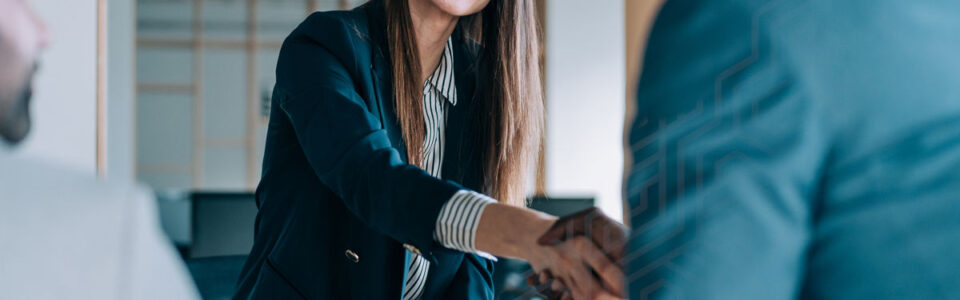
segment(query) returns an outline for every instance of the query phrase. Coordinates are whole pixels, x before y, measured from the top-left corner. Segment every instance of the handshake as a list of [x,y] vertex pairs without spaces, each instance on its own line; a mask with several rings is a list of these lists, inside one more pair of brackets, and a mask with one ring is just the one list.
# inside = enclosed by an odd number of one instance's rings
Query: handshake
[[535,272],[527,281],[550,299],[616,299],[625,297],[623,266],[623,256],[628,233],[625,226],[611,219],[594,207],[559,219],[533,210],[493,202],[486,207],[477,227],[476,242],[477,249],[502,257],[520,258],[529,262]]
[[537,241],[537,245],[548,248],[533,252],[528,260],[536,271],[527,278],[527,283],[549,299],[617,299],[626,297],[625,292],[623,265],[623,257],[628,231],[626,227],[605,215],[598,208],[592,208],[558,219]]

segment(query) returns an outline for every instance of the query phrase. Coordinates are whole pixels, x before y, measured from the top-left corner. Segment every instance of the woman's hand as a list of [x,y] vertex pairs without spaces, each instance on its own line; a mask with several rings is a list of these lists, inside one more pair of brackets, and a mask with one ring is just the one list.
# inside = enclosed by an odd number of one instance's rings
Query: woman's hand
[[[498,256],[525,259],[538,271],[550,270],[555,277],[568,287],[574,299],[608,299],[623,295],[623,273],[590,239],[583,237],[576,237],[557,244],[540,245],[537,240],[551,228],[557,219],[552,216],[528,209],[494,203],[486,207],[477,228],[475,248]],[[595,271],[600,276],[595,276],[591,270]]]
[[592,241],[585,237],[577,237],[558,244],[541,248],[531,252],[527,259],[537,273],[549,272],[555,280],[559,280],[561,285],[565,286],[575,299],[613,299],[623,296],[623,273]]
[[559,279],[555,278],[549,270],[545,270],[538,273],[533,271],[526,279],[528,285],[532,287],[542,296],[550,300],[564,300],[573,299],[569,291]]
[[[627,241],[629,230],[622,224],[608,217],[596,208],[590,208],[562,218],[555,222],[553,226],[537,241],[542,245],[549,245],[561,243],[566,240],[576,237],[590,238],[596,246],[600,248],[610,260],[614,261],[622,270],[624,247]],[[548,269],[528,276],[528,283],[550,299],[560,299],[569,298],[569,291]],[[613,287],[607,290],[615,291]]]

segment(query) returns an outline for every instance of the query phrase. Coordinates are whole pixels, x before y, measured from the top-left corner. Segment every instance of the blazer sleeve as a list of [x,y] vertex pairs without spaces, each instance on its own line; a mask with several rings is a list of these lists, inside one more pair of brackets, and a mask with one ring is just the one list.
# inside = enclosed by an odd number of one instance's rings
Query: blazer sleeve
[[692,299],[709,298],[732,299],[777,299],[794,298],[803,281],[804,259],[811,234],[814,202],[829,150],[828,131],[815,99],[806,95],[803,85],[790,67],[775,59],[770,41],[762,34],[754,44],[750,29],[754,19],[749,12],[730,11],[726,8],[689,10],[683,4],[667,2],[653,30],[638,89],[636,117],[629,136],[632,163],[629,167],[626,189],[633,235],[626,256],[630,296],[654,299]]
[[358,43],[355,30],[337,18],[316,12],[284,41],[277,67],[277,90],[279,108],[290,121],[303,153],[319,180],[342,200],[347,208],[370,227],[401,242],[415,245],[428,259],[438,245],[433,238],[437,217],[443,204],[462,188],[456,183],[437,179],[418,167],[405,163],[391,143],[385,130],[381,126],[376,104],[363,99],[355,86],[356,74],[369,70],[357,62],[354,43]]
[[494,285],[493,281],[494,267],[493,261],[484,258],[476,254],[465,254],[461,264],[445,293],[443,299],[494,299]]

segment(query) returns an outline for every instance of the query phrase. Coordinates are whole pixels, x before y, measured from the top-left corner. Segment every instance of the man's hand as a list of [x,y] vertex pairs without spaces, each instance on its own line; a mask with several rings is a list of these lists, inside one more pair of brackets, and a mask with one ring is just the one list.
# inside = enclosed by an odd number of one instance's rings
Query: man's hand
[[539,245],[554,245],[579,236],[588,236],[610,259],[622,267],[622,259],[628,235],[628,229],[622,224],[615,221],[604,214],[598,208],[594,207],[558,219],[551,228],[538,239]]
[[573,298],[569,290],[560,279],[555,277],[549,270],[544,270],[541,272],[532,272],[526,279],[527,284],[532,287],[542,296],[550,300],[568,300]]
[[[557,245],[569,240],[578,240],[582,241],[584,236],[588,237],[602,253],[609,261],[615,262],[616,267],[612,269],[592,270],[604,279],[604,288],[619,296],[625,296],[622,269],[624,249],[629,232],[625,226],[611,219],[596,208],[591,208],[562,218],[555,222],[551,228],[538,239],[539,245]],[[551,274],[549,270],[544,270],[528,277],[527,282],[550,299],[565,299],[570,297],[569,289],[562,281]],[[596,253],[584,253],[595,247],[576,247],[586,257],[599,255]]]
[[623,285],[623,275],[621,269],[589,238],[585,236],[574,237],[562,242],[542,245],[538,242],[539,238],[551,230],[558,218],[525,208],[515,207],[499,203],[491,203],[486,206],[477,226],[475,241],[477,249],[498,256],[520,258],[528,261],[535,271],[540,272],[548,270],[566,286],[574,299],[609,299],[615,297],[622,297]]
[[624,296],[623,287],[623,274],[620,267],[610,260],[603,253],[591,240],[584,236],[579,236],[555,245],[538,245],[533,240],[535,246],[530,248],[528,261],[536,272],[548,272],[545,276],[555,280],[550,286],[552,290],[563,290],[568,292],[570,299],[618,299]]

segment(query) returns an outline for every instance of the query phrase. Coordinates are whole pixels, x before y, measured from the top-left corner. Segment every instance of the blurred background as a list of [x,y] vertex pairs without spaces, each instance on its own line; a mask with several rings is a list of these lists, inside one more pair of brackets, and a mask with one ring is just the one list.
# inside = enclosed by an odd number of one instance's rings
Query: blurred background
[[[76,1],[34,0],[33,5],[49,26],[53,43],[42,59],[43,65],[37,79],[34,113],[36,127],[17,155],[54,161],[110,181],[136,181],[151,187],[157,195],[163,228],[185,258],[205,298],[214,298],[231,290],[243,256],[252,244],[253,218],[256,212],[252,194],[258,183],[278,51],[285,36],[311,12],[352,8],[365,2],[357,0],[98,0]],[[537,0],[543,33],[547,131],[531,194],[533,207],[557,215],[596,205],[609,214],[622,220],[623,129],[630,110],[627,104],[638,66],[642,42],[659,0],[597,0],[593,1]],[[507,299],[511,289],[523,287],[522,276],[510,273],[525,266],[504,259],[498,271],[500,295]]]

